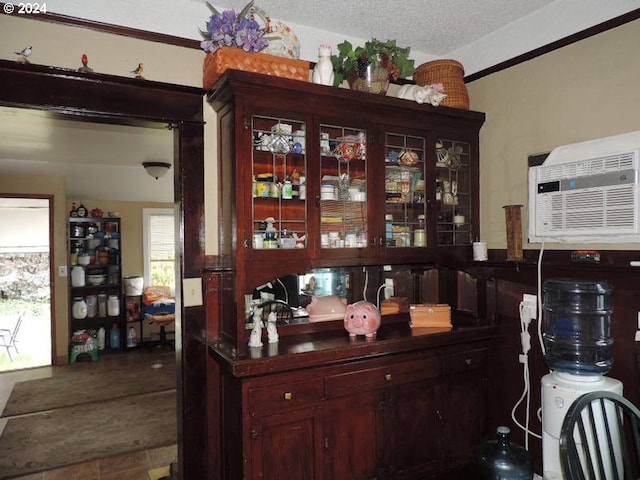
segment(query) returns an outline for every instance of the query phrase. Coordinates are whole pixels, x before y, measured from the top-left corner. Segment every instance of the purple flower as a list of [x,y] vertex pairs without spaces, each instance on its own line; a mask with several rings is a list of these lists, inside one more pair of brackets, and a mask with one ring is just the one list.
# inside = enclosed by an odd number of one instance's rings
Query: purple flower
[[251,3],[243,9],[239,16],[234,10],[226,10],[221,13],[211,10],[214,12],[206,23],[206,32],[201,32],[204,39],[201,43],[201,48],[206,52],[214,52],[219,48],[225,46],[240,48],[248,52],[258,52],[267,46],[269,42],[264,37],[264,32],[256,21],[249,18],[243,14],[250,8]]

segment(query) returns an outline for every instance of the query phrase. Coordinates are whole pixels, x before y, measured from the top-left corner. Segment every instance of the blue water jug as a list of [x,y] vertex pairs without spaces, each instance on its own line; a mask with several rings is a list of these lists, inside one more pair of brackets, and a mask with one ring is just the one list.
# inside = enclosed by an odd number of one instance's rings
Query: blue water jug
[[120,330],[117,324],[114,323],[111,329],[110,330],[110,347],[113,349],[120,349]]
[[572,279],[548,279],[544,285],[543,319],[545,326],[543,337],[545,352],[544,358],[549,368],[553,370],[578,375],[597,375],[606,374],[611,368],[613,363],[612,354],[613,339],[611,335],[611,309],[608,301],[613,288],[605,281],[584,281]]

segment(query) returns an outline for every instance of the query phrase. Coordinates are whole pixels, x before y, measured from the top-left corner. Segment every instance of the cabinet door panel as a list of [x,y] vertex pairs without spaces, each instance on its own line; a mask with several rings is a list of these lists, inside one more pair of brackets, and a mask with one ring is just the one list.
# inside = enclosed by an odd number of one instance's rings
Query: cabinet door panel
[[327,450],[325,454],[325,478],[335,480],[369,480],[377,477],[379,452],[378,433],[379,417],[384,407],[382,393],[379,391],[346,397],[329,402],[325,411],[325,430]]
[[[319,193],[320,220],[320,247],[324,255],[328,250],[364,248],[368,246],[369,230],[367,214],[367,199],[374,192],[368,192],[368,162],[367,131],[363,128],[359,128],[322,124],[320,128],[320,168],[317,176]],[[354,255],[347,251],[342,254]]]
[[405,385],[397,389],[389,390],[387,394],[385,414],[384,449],[383,447],[384,462],[393,479],[423,479],[435,471],[440,455],[440,448],[442,429],[442,425],[440,408],[441,404],[441,389],[437,381],[430,380]]
[[480,369],[452,376],[446,379],[447,387],[446,392],[447,404],[445,418],[446,431],[445,436],[446,440],[443,444],[444,464],[451,468],[467,463],[473,459],[473,452],[483,440],[487,427],[486,413],[487,405],[487,384],[485,376]]
[[250,458],[252,463],[253,471],[250,479],[270,480],[295,479],[306,480],[322,480],[322,466],[322,409],[319,407],[260,418],[253,422],[250,434]]
[[385,157],[384,161],[385,195],[385,246],[391,250],[409,247],[426,247],[426,222],[425,161],[426,145],[424,136],[393,133],[387,132],[385,136]]

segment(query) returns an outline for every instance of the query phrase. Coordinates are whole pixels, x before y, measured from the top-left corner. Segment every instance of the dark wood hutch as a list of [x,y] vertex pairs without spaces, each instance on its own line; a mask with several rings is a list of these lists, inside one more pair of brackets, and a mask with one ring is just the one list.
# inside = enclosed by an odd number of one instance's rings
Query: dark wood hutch
[[[220,478],[283,479],[451,478],[471,461],[474,449],[487,435],[488,348],[495,329],[486,308],[486,285],[445,265],[471,259],[471,242],[478,234],[478,134],[485,117],[483,113],[447,108],[436,108],[403,100],[237,71],[228,71],[207,96],[216,112],[219,166],[219,265],[206,273],[207,339],[209,343],[209,432],[211,467]],[[393,278],[396,296],[406,297],[410,303],[448,303],[452,306],[454,330],[429,334],[410,329],[408,313],[385,315],[375,340],[350,339],[340,321],[280,325],[280,342],[248,348],[251,318],[246,299],[259,286],[290,274],[301,274],[321,268],[339,268],[346,273],[349,301],[376,298],[384,278]],[[273,187],[298,180],[298,195],[289,197]],[[271,225],[275,225],[276,244],[265,246]],[[295,174],[304,176],[304,196],[300,195],[301,182]],[[285,241],[292,234],[298,245]]]

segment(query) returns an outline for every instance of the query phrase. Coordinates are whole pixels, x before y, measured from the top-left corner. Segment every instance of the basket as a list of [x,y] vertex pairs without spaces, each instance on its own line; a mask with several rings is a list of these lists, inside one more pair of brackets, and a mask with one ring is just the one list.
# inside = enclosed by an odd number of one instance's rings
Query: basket
[[264,53],[289,58],[296,59],[300,57],[300,40],[290,27],[278,20],[273,20],[267,15],[263,9],[257,6],[253,6],[250,11],[250,18],[261,24],[261,29],[265,32],[263,37],[269,41],[269,45],[260,52]]
[[464,69],[461,63],[455,60],[445,59],[447,60],[436,60],[425,63],[416,68],[413,77],[417,85],[424,86],[430,85],[436,83],[442,83],[444,87],[444,92],[447,96],[440,105],[456,108],[469,109],[469,98],[467,89],[464,80]]
[[309,62],[301,60],[287,58],[261,53],[249,53],[239,48],[229,47],[222,47],[214,52],[206,54],[203,67],[203,89],[210,89],[227,69],[233,69],[259,73],[274,76],[305,81],[309,81]]

